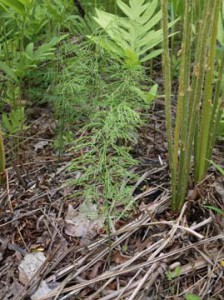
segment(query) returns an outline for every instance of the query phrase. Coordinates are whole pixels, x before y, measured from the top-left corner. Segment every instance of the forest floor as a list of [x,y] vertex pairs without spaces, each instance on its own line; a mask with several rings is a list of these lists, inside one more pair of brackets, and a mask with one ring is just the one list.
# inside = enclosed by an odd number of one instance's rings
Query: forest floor
[[[109,235],[106,226],[101,226],[96,220],[86,219],[84,214],[79,211],[82,201],[73,196],[74,186],[65,185],[66,181],[77,175],[68,171],[66,167],[75,154],[69,151],[59,157],[53,146],[55,134],[55,124],[49,108],[44,106],[31,109],[29,120],[29,127],[21,141],[17,160],[11,163],[12,153],[7,149],[7,159],[11,164],[7,167],[6,189],[0,191],[0,299],[11,299],[15,300],[30,299],[34,300],[65,299],[135,300],[186,299],[224,299],[224,218],[215,212],[204,207],[205,203],[223,209],[224,201],[224,178],[212,167],[204,180],[195,187],[190,184],[186,202],[178,216],[169,209],[170,194],[170,182],[165,131],[164,108],[162,100],[156,100],[150,118],[149,124],[140,129],[139,145],[134,148],[133,155],[139,162],[134,171],[140,175],[140,179],[134,186],[135,207],[128,218],[114,220],[114,225]],[[213,160],[224,168],[223,152],[224,144],[219,142],[214,151]],[[78,237],[73,234],[77,229],[81,231]],[[197,295],[201,298],[186,298],[194,296],[188,294]],[[81,235],[84,229],[85,236]]]

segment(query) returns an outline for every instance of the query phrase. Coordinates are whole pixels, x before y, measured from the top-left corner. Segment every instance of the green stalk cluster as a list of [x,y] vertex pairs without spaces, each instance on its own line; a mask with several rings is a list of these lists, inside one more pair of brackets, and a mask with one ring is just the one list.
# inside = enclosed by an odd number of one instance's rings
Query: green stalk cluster
[[[221,82],[223,67],[224,53],[219,61],[216,58],[216,43],[218,27],[218,19],[221,0],[209,0],[205,2],[202,16],[197,25],[195,40],[195,50],[192,49],[192,18],[195,14],[194,0],[185,0],[183,32],[183,36],[181,48],[181,61],[179,79],[179,87],[177,101],[177,111],[173,129],[171,121],[171,85],[168,34],[168,0],[162,0],[163,19],[162,23],[164,38],[163,46],[164,50],[164,70],[166,102],[166,118],[168,137],[170,171],[171,169],[172,195],[171,207],[175,211],[179,211],[185,199],[191,168],[191,159],[194,154],[194,174],[195,182],[202,180],[206,173],[209,163],[214,145],[222,110],[221,89]],[[215,81],[215,69],[217,61],[219,65],[218,77]],[[192,75],[190,71],[192,63],[194,67]]]

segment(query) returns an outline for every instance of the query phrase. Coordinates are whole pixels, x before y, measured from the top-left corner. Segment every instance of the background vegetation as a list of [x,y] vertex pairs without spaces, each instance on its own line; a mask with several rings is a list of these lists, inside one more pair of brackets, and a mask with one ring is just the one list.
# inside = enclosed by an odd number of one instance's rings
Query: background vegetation
[[[108,219],[116,215],[116,206],[123,205],[131,209],[133,191],[132,187],[137,178],[131,168],[138,163],[129,152],[138,143],[138,130],[146,121],[145,115],[154,99],[165,91],[165,101],[172,191],[172,210],[179,211],[185,199],[191,172],[193,172],[195,184],[204,178],[208,168],[217,134],[223,135],[223,123],[221,119],[223,110],[223,83],[222,79],[224,59],[223,43],[224,21],[224,5],[222,0],[172,1],[145,0],[115,1],[64,1],[0,0],[1,35],[0,42],[1,127],[0,128],[0,169],[1,181],[4,185],[5,161],[3,139],[14,155],[7,159],[7,166],[19,158],[21,140],[27,129],[27,107],[45,103],[53,107],[57,131],[57,135],[54,144],[60,155],[65,152],[66,147],[76,153],[76,158],[70,162],[69,170],[78,172],[75,180],[69,183],[76,185],[77,194],[87,201],[98,203],[103,199]],[[164,87],[158,85],[152,71],[160,60],[162,52],[165,83]],[[171,104],[176,104],[176,118],[171,117]],[[178,92],[172,91],[173,83],[178,81]]]

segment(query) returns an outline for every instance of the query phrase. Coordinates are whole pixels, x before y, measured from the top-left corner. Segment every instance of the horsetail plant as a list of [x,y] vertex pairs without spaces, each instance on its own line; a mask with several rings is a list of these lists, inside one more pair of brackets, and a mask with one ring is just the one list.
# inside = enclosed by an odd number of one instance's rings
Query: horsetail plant
[[[194,39],[195,49],[192,49],[192,18],[195,12],[194,0],[185,0],[184,11],[184,20],[183,35],[181,49],[181,60],[177,101],[177,109],[173,128],[171,118],[171,88],[170,65],[168,34],[168,0],[162,0],[162,13],[163,11],[162,23],[164,39],[163,45],[164,53],[164,68],[166,103],[166,119],[169,150],[169,160],[171,175],[172,197],[171,206],[174,211],[179,211],[185,199],[191,168],[191,162],[192,154],[194,154],[194,172],[195,182],[202,180],[205,175],[215,142],[215,138],[217,134],[219,121],[221,116],[221,109],[222,105],[221,96],[221,82],[223,66],[223,60],[224,52],[219,63],[219,71],[218,78],[215,80],[214,72],[216,64],[216,46],[218,19],[221,0],[209,0],[205,2],[202,16],[197,25],[196,35]],[[192,62],[194,67],[191,75],[190,69]]]

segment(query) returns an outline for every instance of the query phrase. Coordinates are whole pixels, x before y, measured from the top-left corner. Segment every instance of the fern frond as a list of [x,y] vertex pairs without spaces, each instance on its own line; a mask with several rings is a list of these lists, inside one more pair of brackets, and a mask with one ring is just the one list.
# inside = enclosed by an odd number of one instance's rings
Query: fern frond
[[[124,59],[126,64],[130,66],[134,66],[147,60],[149,60],[161,54],[162,50],[160,49],[153,50],[151,54],[149,51],[160,44],[163,38],[162,31],[163,30],[154,28],[160,23],[162,15],[161,10],[156,11],[158,6],[158,0],[153,0],[145,3],[145,0],[129,0],[129,5],[125,4],[122,0],[117,0],[118,5],[126,17],[120,17],[104,11],[96,9],[96,15],[94,19],[106,34],[97,37],[94,35],[88,37],[93,41],[101,46],[112,54]],[[169,24],[169,27],[172,27],[176,21]],[[108,42],[108,37],[109,39],[109,45]]]

